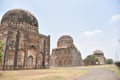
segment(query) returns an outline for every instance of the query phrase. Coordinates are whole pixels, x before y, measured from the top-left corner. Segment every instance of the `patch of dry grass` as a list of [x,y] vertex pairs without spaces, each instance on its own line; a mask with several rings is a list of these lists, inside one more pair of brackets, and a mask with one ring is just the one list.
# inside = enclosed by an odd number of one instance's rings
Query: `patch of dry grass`
[[105,65],[104,68],[114,71],[120,78],[120,68],[115,65]]
[[24,70],[10,71],[0,71],[0,80],[73,80],[81,76],[86,74],[88,72],[86,70],[82,70],[78,68],[74,68],[70,67],[72,68],[57,68],[47,69],[43,69],[29,70]]
[[83,68],[103,68],[108,69],[114,72],[118,75],[119,78],[120,76],[120,68],[115,65],[116,64],[113,64],[109,65],[98,65],[88,66],[80,67]]

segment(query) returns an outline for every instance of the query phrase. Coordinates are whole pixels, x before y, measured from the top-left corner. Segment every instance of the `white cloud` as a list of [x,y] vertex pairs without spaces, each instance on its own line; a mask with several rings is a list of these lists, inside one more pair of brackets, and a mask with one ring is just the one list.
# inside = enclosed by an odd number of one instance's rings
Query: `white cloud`
[[102,30],[95,30],[93,31],[87,31],[83,32],[83,35],[86,36],[93,36],[97,34],[102,32]]
[[120,14],[115,14],[117,15],[113,15],[110,20],[110,23],[116,23],[120,22]]

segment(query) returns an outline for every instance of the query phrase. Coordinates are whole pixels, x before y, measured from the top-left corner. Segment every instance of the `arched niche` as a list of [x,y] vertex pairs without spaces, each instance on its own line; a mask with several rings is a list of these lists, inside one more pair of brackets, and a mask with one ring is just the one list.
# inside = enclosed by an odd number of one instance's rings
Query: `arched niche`
[[[36,48],[33,45],[29,47],[29,49],[28,49],[28,57],[27,57],[27,63],[29,63],[29,59],[32,60],[32,66],[35,67],[35,64],[36,64],[36,53],[37,53]],[[32,56],[30,57],[30,56]],[[33,57],[31,58],[31,57]],[[28,65],[28,64],[27,64]]]
[[37,61],[38,59],[38,64],[39,66],[42,65],[43,58],[42,53],[40,53],[39,52],[38,57]]
[[64,60],[64,66],[67,66],[67,60]]
[[30,55],[27,59],[27,68],[33,68],[33,57],[31,56]]
[[61,67],[62,65],[62,61],[60,59],[58,62],[58,67]]
[[49,56],[47,54],[45,57],[45,64],[48,65],[49,63]]
[[72,60],[69,59],[68,61],[68,65],[72,65]]
[[17,65],[22,66],[24,63],[25,51],[22,49],[21,48],[18,52],[17,63]]
[[14,61],[15,51],[13,50],[9,50],[7,56],[7,65],[11,65],[9,66],[14,65]]
[[32,55],[34,59],[35,57],[36,59],[36,53],[37,53],[36,49],[33,45],[29,47],[28,52],[28,56]]

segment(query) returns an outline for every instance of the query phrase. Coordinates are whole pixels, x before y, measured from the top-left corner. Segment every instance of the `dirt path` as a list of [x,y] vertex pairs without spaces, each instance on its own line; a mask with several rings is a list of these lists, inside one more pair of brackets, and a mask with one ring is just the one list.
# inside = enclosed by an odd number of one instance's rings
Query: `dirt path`
[[89,74],[85,74],[87,75],[81,77],[78,79],[75,80],[120,80],[115,73],[109,70],[100,68],[91,68],[93,69],[90,68],[86,70],[90,71],[87,73]]

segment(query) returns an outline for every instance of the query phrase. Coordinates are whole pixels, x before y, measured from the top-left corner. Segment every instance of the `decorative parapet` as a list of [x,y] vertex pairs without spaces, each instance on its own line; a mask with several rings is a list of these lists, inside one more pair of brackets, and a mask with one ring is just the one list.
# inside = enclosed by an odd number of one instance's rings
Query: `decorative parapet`
[[[38,33],[38,31],[37,27],[29,24],[25,22],[15,22],[9,21],[9,23],[5,22],[2,22],[1,27],[1,28],[5,27],[10,27],[17,28],[19,30],[24,30],[34,33]],[[9,25],[10,26],[8,26],[8,25]]]

